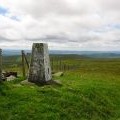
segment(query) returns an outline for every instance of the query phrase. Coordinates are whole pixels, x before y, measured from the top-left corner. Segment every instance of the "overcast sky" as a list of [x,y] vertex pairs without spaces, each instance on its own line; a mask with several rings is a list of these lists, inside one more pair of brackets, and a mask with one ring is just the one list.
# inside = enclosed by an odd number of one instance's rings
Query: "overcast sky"
[[49,44],[49,49],[66,50],[96,50],[108,51],[119,50],[120,52],[120,0],[0,0],[0,48],[6,49],[26,49],[31,48],[32,42],[44,42]]

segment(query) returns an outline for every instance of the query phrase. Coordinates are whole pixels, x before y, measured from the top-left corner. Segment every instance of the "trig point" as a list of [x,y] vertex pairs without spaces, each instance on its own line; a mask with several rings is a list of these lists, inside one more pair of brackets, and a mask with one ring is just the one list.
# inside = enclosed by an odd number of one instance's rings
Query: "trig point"
[[44,43],[33,43],[32,50],[31,60],[28,79],[29,82],[38,83],[45,83],[51,80],[52,78],[51,71],[50,62],[48,50],[48,45]]

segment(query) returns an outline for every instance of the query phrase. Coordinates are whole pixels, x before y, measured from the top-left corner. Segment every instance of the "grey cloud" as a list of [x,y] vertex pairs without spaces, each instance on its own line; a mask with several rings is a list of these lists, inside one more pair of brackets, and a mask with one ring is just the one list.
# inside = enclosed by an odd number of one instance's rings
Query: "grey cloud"
[[1,36],[0,37],[0,42],[10,42],[11,40],[11,39]]
[[80,35],[76,38],[73,38],[71,34],[71,36],[69,35],[61,34],[63,35],[59,34],[57,35],[46,35],[42,37],[30,38],[24,38],[29,41],[33,41],[33,42],[37,40],[41,40],[45,42],[54,42],[59,44],[60,43],[70,43],[68,42],[75,43],[85,43],[91,41],[92,42],[100,39],[99,38],[98,36],[93,36],[87,35],[87,34],[83,36],[84,35]]
[[[119,25],[120,23],[120,18],[119,14],[120,10],[120,1],[118,0],[63,0],[37,0],[39,1],[31,0],[25,0],[24,2],[19,0],[11,0],[13,1],[5,0],[1,0],[3,4],[3,6],[9,8],[10,12],[6,17],[0,17],[3,19],[1,24],[0,22],[0,33],[3,37],[0,38],[1,42],[9,41],[12,47],[12,40],[18,47],[21,42],[20,41],[21,39],[25,41],[26,43],[31,44],[36,41],[41,41],[49,43],[64,49],[66,46],[72,48],[76,46],[78,47],[76,49],[86,48],[87,49],[93,49],[92,47],[100,49],[102,49],[105,45],[108,50],[107,46],[108,42],[110,44],[110,48],[108,49],[114,49],[117,43],[118,43],[119,46],[119,39],[120,29],[115,26],[114,28],[112,25]],[[16,18],[20,18],[20,21],[19,21],[11,20],[11,21],[7,18],[11,18],[11,16],[16,16]],[[14,38],[14,40],[11,39]]]
[[52,35],[44,35],[43,37],[29,38],[24,38],[29,41],[30,39],[30,41],[43,40],[45,42],[54,42],[65,43],[70,41],[68,40],[67,36],[61,35],[54,35],[50,34]]
[[110,1],[106,0],[98,0],[98,2],[99,2],[101,6],[99,7],[101,7],[105,10],[110,11],[120,11],[120,0],[108,0]]

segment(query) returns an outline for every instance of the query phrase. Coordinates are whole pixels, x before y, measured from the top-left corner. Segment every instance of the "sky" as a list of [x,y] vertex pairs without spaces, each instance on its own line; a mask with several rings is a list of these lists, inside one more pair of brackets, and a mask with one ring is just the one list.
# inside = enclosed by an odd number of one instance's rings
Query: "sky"
[[5,49],[31,49],[33,43],[48,43],[49,49],[54,50],[63,50],[98,51],[120,51],[120,0],[23,0],[0,0],[0,48]]

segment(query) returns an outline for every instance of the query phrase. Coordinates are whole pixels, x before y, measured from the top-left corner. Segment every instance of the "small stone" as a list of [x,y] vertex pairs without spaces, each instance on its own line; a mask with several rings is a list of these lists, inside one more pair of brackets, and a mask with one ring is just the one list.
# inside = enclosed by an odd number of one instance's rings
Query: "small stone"
[[11,81],[16,79],[16,77],[11,75],[12,76],[7,77],[7,81]]
[[60,77],[64,75],[64,73],[62,72],[56,72],[58,73],[54,73],[53,76],[54,77]]

